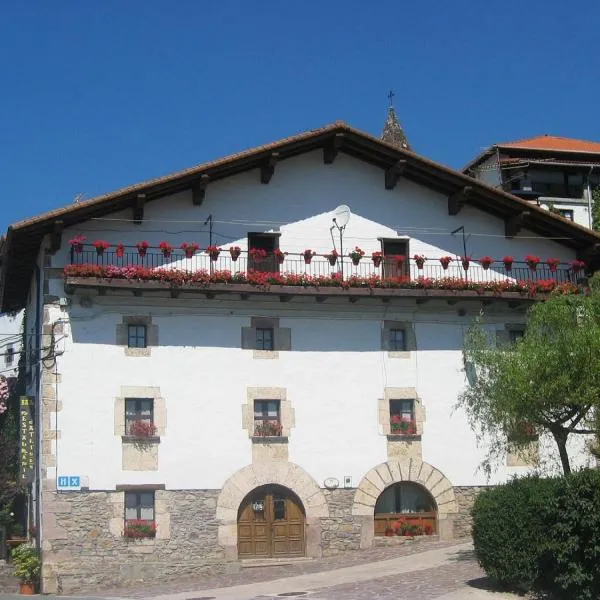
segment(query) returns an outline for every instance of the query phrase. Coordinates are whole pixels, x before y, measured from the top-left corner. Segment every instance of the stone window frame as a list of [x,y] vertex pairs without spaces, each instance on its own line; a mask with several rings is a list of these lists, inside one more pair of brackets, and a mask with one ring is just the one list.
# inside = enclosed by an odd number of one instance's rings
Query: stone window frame
[[[165,399],[161,396],[160,388],[148,386],[120,386],[120,396],[115,398],[114,409],[114,435],[121,439],[122,447],[122,471],[158,471],[158,446],[162,437],[166,432],[167,419]],[[125,434],[125,402],[126,398],[145,398],[153,400],[153,423],[156,428],[156,435],[144,441],[143,445],[137,444],[135,439]]]
[[[279,359],[279,351],[291,351],[291,328],[283,328],[279,326],[279,318],[263,317],[251,317],[249,327],[242,327],[241,334],[241,349],[253,349],[253,359]],[[260,350],[256,348],[256,329],[272,329],[273,333],[273,350]]]
[[[150,315],[122,315],[122,322],[116,325],[116,344],[123,347],[126,356],[139,357],[146,357],[151,355],[151,348],[158,345],[158,326],[154,324]],[[133,348],[128,346],[129,340],[129,325],[144,325],[146,328],[146,348]]]
[[[291,430],[295,425],[295,411],[287,397],[287,392],[286,388],[271,387],[253,387],[247,389],[247,395],[246,402],[242,404],[242,428],[247,431],[249,438],[256,443],[261,443],[279,441],[286,444],[291,434]],[[280,404],[280,412],[281,436],[273,437],[254,436],[254,402],[258,400],[277,400]]]
[[508,323],[510,324],[505,324],[503,328],[496,330],[496,346],[499,347],[507,346],[512,343],[510,338],[511,334],[516,332],[523,333],[525,332],[526,326],[524,323]]
[[[387,352],[388,358],[395,358],[406,359],[411,358],[411,352],[417,350],[416,341],[416,336],[412,322],[405,321],[389,320],[384,320],[381,329],[381,349]],[[390,331],[396,329],[402,329],[404,332],[405,351],[391,350],[389,346],[390,335]]]
[[[420,439],[423,433],[423,426],[426,421],[426,411],[414,387],[386,387],[384,390],[384,397],[378,400],[378,408],[379,424],[382,430],[382,434],[392,439],[401,439],[405,438],[416,439]],[[416,428],[416,433],[412,434],[392,433],[390,418],[391,417],[390,404],[391,400],[413,400],[413,411]]]
[[116,538],[123,539],[125,504],[125,493],[128,491],[154,491],[154,520],[156,527],[156,537],[135,540],[135,544],[144,546],[148,545],[153,546],[157,541],[171,538],[171,524],[168,494],[165,490],[165,484],[121,484],[116,486],[116,491],[109,494],[112,511],[109,523],[109,531]]

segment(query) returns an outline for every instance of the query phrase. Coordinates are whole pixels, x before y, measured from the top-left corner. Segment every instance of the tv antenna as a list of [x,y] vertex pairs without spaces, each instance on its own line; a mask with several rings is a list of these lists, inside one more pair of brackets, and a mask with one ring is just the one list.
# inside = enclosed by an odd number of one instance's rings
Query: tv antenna
[[344,275],[343,260],[343,234],[346,226],[349,221],[351,214],[350,208],[346,205],[339,205],[333,212],[333,219],[332,217],[333,224],[330,229],[331,232],[335,227],[338,230],[340,242],[340,258],[341,272],[342,280]]

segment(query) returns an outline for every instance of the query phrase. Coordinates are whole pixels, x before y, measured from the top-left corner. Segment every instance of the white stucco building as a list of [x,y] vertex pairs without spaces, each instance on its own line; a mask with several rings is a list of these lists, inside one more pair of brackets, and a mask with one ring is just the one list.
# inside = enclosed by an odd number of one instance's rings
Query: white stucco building
[[[36,491],[46,593],[216,569],[246,557],[313,556],[370,546],[401,517],[422,530],[447,539],[468,533],[468,511],[475,489],[526,471],[529,465],[510,455],[489,483],[478,469],[483,454],[455,401],[466,384],[462,358],[463,335],[475,315],[484,309],[490,329],[502,340],[518,334],[524,326],[526,308],[550,289],[577,280],[577,259],[589,263],[600,236],[520,199],[339,123],[328,126],[29,219],[9,227],[3,258],[1,298],[3,311],[27,307],[29,334],[40,333],[47,352],[30,383],[39,413],[39,468]],[[340,204],[351,208],[340,248],[339,228],[346,218]],[[535,271],[522,261],[528,254],[541,258]],[[356,266],[347,254],[357,247],[365,253]],[[222,248],[215,260],[203,250],[212,245]],[[343,263],[326,257],[334,250],[344,255]],[[197,244],[187,259],[181,243]],[[438,260],[447,255],[453,259],[446,271]],[[471,256],[466,271],[459,258]],[[559,259],[554,271],[545,260]]]

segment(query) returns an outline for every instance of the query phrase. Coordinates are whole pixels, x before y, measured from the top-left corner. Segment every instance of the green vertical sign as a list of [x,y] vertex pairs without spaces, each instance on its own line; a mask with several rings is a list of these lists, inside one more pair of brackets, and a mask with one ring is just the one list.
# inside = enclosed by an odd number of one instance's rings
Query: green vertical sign
[[20,396],[20,480],[26,482],[32,482],[34,477],[35,467],[35,457],[36,453],[35,444],[35,428],[33,416],[33,399],[27,396]]

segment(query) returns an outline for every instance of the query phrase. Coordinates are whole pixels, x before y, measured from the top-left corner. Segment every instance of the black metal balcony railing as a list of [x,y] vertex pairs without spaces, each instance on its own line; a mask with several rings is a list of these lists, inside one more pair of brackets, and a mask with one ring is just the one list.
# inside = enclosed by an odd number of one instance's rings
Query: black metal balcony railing
[[436,279],[452,278],[465,279],[475,283],[482,283],[507,280],[516,281],[533,281],[554,280],[558,283],[576,282],[577,276],[568,263],[560,263],[554,271],[542,260],[534,271],[524,262],[514,262],[509,271],[499,259],[486,269],[476,260],[471,261],[468,269],[464,269],[459,259],[452,261],[445,270],[437,258],[428,258],[421,269],[413,258],[406,257],[404,264],[398,264],[394,257],[385,257],[377,267],[369,256],[364,256],[356,266],[348,256],[338,258],[335,264],[331,264],[327,257],[316,254],[308,264],[302,254],[287,254],[281,265],[272,254],[261,260],[256,260],[245,251],[234,261],[226,248],[214,261],[208,254],[199,251],[188,259],[183,250],[173,250],[170,256],[165,256],[159,248],[148,248],[143,257],[135,247],[125,247],[122,254],[111,248],[99,255],[94,247],[85,245],[79,253],[71,248],[71,265],[96,265],[122,267],[135,267],[175,269],[191,273],[203,270],[207,272],[226,271],[244,273],[252,270],[257,271],[328,277],[335,273],[347,280],[352,277],[368,278],[373,276],[385,278],[406,277],[412,280],[421,278]]

